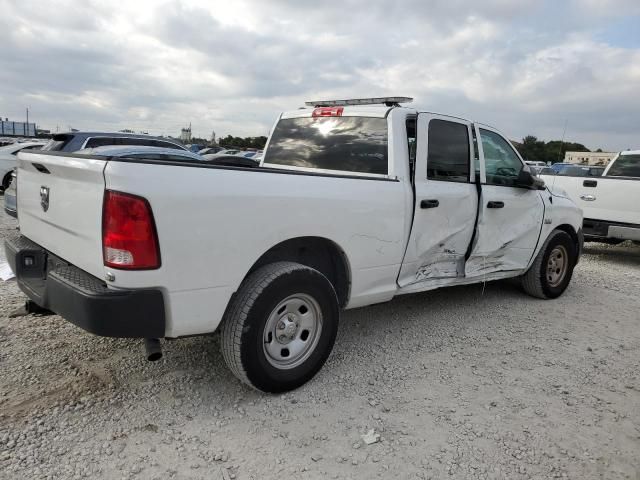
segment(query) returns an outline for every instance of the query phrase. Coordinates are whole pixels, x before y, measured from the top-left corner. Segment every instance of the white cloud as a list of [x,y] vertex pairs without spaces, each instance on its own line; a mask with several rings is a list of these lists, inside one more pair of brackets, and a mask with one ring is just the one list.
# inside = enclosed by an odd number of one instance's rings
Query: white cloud
[[640,46],[619,48],[596,35],[609,25],[640,12],[637,0],[574,0],[570,2],[491,0],[470,4],[465,0],[410,0],[406,2],[347,0],[321,2],[188,0],[113,2],[88,1],[0,0],[0,25],[4,38],[0,58],[0,115],[19,119],[28,104],[34,119],[45,128],[66,127],[101,129],[135,128],[158,134],[177,134],[180,128],[191,121],[196,134],[207,137],[214,128],[218,134],[251,135],[266,134],[278,112],[299,107],[305,99],[393,94],[412,95],[421,106],[494,124],[514,139],[530,133],[546,139],[559,138],[566,118],[569,122],[568,138],[596,147],[615,149],[638,146],[636,127],[640,124],[640,99],[636,92],[640,79]]

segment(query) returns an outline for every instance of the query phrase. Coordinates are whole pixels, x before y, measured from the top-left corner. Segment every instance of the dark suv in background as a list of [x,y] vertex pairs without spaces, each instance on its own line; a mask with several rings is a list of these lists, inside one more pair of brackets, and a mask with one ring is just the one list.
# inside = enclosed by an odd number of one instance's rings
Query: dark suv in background
[[174,140],[158,137],[120,133],[86,132],[73,132],[69,133],[55,134],[49,142],[42,147],[42,151],[55,151],[72,152],[88,148],[93,148],[112,145],[150,146],[188,150],[185,146]]
[[[185,146],[178,142],[170,139],[145,135],[139,135],[123,133],[89,132],[69,132],[69,133],[54,134],[50,141],[41,148],[42,151],[51,151],[74,152],[87,148],[94,148],[103,146],[114,145],[150,146],[183,150],[188,150]],[[4,193],[5,212],[14,217],[17,217],[17,191],[16,170],[14,170],[11,183]]]

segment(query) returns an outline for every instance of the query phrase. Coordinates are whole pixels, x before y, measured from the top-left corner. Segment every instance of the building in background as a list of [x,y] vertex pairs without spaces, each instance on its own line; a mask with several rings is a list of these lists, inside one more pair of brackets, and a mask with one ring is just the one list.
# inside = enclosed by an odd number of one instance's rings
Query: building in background
[[6,117],[4,121],[0,119],[0,135],[3,136],[36,137],[36,123],[20,122],[10,121]]
[[192,136],[191,123],[190,123],[188,128],[183,128],[181,129],[180,140],[184,143],[190,143],[191,141]]
[[598,166],[606,166],[617,154],[617,152],[581,152],[567,151],[565,154],[564,162],[583,165]]

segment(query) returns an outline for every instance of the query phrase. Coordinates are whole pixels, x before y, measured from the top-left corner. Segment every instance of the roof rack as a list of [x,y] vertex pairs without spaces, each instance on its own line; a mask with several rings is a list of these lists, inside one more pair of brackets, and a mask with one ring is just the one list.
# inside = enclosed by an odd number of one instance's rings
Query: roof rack
[[409,103],[413,101],[413,98],[409,97],[378,97],[374,98],[349,99],[339,100],[333,100],[311,101],[305,102],[305,105],[315,107],[351,106],[358,105],[368,105],[383,104],[390,107],[395,106],[400,106],[400,103]]

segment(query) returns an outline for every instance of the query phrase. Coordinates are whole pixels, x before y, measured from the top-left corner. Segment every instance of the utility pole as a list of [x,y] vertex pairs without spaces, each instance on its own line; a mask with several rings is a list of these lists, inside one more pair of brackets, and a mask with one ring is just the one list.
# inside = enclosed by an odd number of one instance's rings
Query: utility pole
[[562,153],[562,148],[565,138],[566,131],[568,122],[568,118],[567,120],[566,118],[565,123],[562,138],[558,154],[558,162],[560,162],[560,158]]

